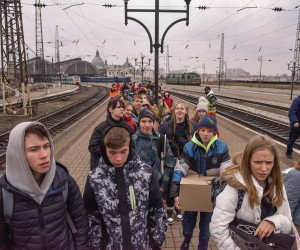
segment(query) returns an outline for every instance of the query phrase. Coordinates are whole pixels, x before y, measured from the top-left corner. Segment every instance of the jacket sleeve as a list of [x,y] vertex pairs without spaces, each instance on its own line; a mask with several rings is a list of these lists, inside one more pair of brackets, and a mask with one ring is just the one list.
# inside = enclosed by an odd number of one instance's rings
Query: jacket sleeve
[[173,173],[175,164],[176,162],[169,144],[167,139],[166,148],[166,154],[164,166],[164,173],[161,185],[161,187],[165,189],[169,187],[170,183],[172,180]]
[[176,163],[174,170],[170,192],[170,198],[179,196],[180,182],[183,177],[186,176],[192,164],[192,155],[191,157],[188,153],[188,145],[190,143],[185,144],[182,155],[182,158],[178,161]]
[[223,155],[222,156],[220,167],[220,173],[224,171],[226,169],[231,166],[231,164],[230,155],[229,155],[227,147],[226,148],[226,149]]
[[283,187],[283,199],[284,197],[283,204],[279,207],[277,208],[277,212],[275,215],[268,217],[267,217],[263,220],[267,220],[273,222],[275,226],[275,228],[274,232],[281,232],[287,234],[291,232],[292,226],[292,220],[290,208],[288,202],[288,200],[284,186]]
[[211,95],[210,95],[208,99],[209,103],[209,104],[211,107],[215,107],[217,103],[217,99],[215,95],[213,94]]
[[216,206],[214,209],[210,225],[210,233],[214,240],[217,245],[217,249],[222,250],[235,250],[239,249],[232,239],[229,233],[229,224],[233,221],[236,214],[235,210],[237,206],[238,200],[238,190],[230,185],[226,185],[223,191],[217,196],[216,201]]
[[3,250],[9,250],[11,249],[10,245],[9,234],[9,228],[7,224],[4,219],[3,203],[2,194],[2,189],[0,186],[0,249]]
[[76,250],[80,250],[80,249],[84,250],[88,248],[88,220],[86,212],[81,195],[79,188],[74,179],[70,176],[68,178],[68,187],[69,189],[68,194],[68,198],[67,202],[68,206],[68,212],[74,224],[77,231],[73,236],[74,241]]
[[296,209],[299,205],[300,201],[300,191],[299,193],[300,187],[300,171],[295,169],[294,169],[287,173],[287,174],[285,178],[285,186],[289,204],[291,210],[291,214],[294,218],[294,213]]
[[102,236],[103,228],[103,222],[101,214],[100,214],[92,188],[90,186],[90,177],[89,175],[85,186],[85,188],[83,198],[84,204],[87,211],[88,217],[88,232],[89,244],[91,249],[104,249],[103,246],[103,234]]
[[300,105],[300,98],[298,97],[294,99],[290,107],[288,115],[290,122],[291,126],[300,121],[298,121],[298,116]]
[[[92,135],[90,139],[88,149],[91,154],[91,157],[96,159],[100,159],[101,157],[100,142],[101,138],[101,134],[103,130],[98,125],[94,130]],[[95,161],[90,163],[94,165],[99,163]],[[97,167],[98,166],[91,166],[91,169],[93,169]]]
[[167,229],[167,216],[163,206],[163,203],[158,184],[154,177],[152,173],[150,185],[149,202],[148,224],[148,226],[150,229],[150,242],[153,242],[155,246],[161,246],[166,237]]

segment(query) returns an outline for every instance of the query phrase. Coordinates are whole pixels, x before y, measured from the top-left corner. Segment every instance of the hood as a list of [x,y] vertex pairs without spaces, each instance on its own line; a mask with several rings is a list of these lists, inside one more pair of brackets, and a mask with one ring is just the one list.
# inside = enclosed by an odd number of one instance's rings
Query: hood
[[246,186],[244,181],[238,170],[232,174],[232,172],[230,171],[224,171],[221,175],[222,180],[224,180],[231,186],[237,188],[237,189],[247,191]]
[[44,125],[38,122],[23,122],[14,127],[10,133],[9,140],[7,148],[6,157],[6,177],[9,183],[17,189],[31,196],[37,203],[41,204],[47,192],[53,181],[55,174],[56,170],[56,166],[54,158],[54,151],[53,142],[49,133],[48,134],[49,139],[51,147],[50,168],[46,174],[40,186],[39,186],[35,180],[26,158],[24,144],[25,133],[26,129],[34,125],[38,124],[44,127]]
[[104,143],[104,139],[105,135],[109,132],[110,129],[114,127],[121,127],[125,129],[129,132],[130,136],[129,154],[127,159],[125,163],[123,164],[125,165],[132,159],[135,153],[132,147],[132,142],[131,133],[128,127],[127,127],[122,124],[123,125],[114,125],[106,128],[101,135],[100,145],[101,155],[103,160],[108,166],[113,167],[112,163],[109,160],[106,153],[106,148]]

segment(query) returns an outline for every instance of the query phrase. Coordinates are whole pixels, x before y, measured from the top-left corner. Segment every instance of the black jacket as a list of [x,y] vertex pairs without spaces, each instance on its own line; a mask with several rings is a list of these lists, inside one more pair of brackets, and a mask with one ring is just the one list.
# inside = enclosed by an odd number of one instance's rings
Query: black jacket
[[[75,249],[88,249],[88,222],[86,213],[78,186],[72,177],[68,173],[67,169],[62,165],[57,163],[56,173],[52,184],[41,205],[40,205],[27,194],[15,189],[7,180],[5,175],[1,177],[0,182],[0,250],[9,249],[47,250],[54,249],[58,250]],[[10,226],[4,222],[2,192],[2,187],[9,191],[14,193],[14,206]],[[73,235],[66,220],[66,209],[67,209],[78,232]],[[68,183],[68,192],[67,207],[62,192],[65,187],[66,180]],[[9,226],[11,231],[11,239],[9,239]]]
[[89,143],[88,149],[91,154],[90,163],[90,169],[92,170],[94,169],[98,166],[99,160],[102,156],[100,146],[100,141],[102,132],[107,128],[113,125],[119,125],[126,126],[130,131],[132,134],[132,130],[131,127],[123,120],[125,119],[121,119],[118,121],[113,119],[109,113],[106,120],[102,122],[96,127],[95,128],[91,137]]

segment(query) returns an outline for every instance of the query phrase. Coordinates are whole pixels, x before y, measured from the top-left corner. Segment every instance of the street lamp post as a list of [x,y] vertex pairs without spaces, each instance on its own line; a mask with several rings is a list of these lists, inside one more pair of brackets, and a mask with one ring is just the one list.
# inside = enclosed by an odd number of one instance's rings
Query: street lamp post
[[203,76],[203,86],[205,82],[204,78],[205,80],[205,63],[202,64],[203,71],[204,69]]
[[[189,23],[189,7],[191,0],[185,0],[186,5],[186,9],[184,10],[161,9],[159,7],[159,0],[155,0],[155,8],[153,9],[128,9],[128,1],[130,0],[124,0],[125,8],[125,25],[127,25],[129,20],[135,21],[143,27],[147,33],[150,41],[150,52],[152,53],[154,47],[155,53],[155,61],[154,65],[155,77],[155,102],[157,105],[158,101],[158,85],[159,63],[159,48],[161,48],[161,53],[163,53],[164,47],[164,40],[167,33],[170,28],[177,23],[178,23],[182,21],[186,21],[186,24],[188,27]],[[147,27],[139,20],[135,18],[128,16],[129,11],[130,12],[154,12],[155,16],[155,28],[154,45],[153,42],[152,37]],[[161,12],[166,13],[185,13],[187,17],[179,19],[173,22],[167,27],[162,36],[160,44],[159,41],[159,15]]]
[[[292,100],[293,96],[294,82],[296,67],[296,62],[295,60],[293,61],[288,62],[288,71],[289,69],[292,73],[291,86],[290,100]],[[290,67],[291,63],[294,66]]]
[[141,62],[137,62],[138,58],[134,58],[135,62],[135,66],[139,66],[141,70],[142,76],[142,85],[144,82],[144,72],[146,67],[149,66],[150,66],[151,58],[148,58],[148,63],[144,65],[144,61],[145,57],[142,53],[141,56]]

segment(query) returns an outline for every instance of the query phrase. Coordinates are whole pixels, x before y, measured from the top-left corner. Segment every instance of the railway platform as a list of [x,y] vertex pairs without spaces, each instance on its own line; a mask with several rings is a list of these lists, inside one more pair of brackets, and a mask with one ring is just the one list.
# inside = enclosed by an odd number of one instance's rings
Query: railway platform
[[[77,182],[82,192],[89,172],[89,165],[90,155],[88,151],[88,143],[91,135],[96,125],[105,119],[106,115],[106,103],[104,103],[89,114],[88,114],[77,123],[71,127],[63,135],[59,135],[54,138],[55,146],[55,153],[56,159],[60,161],[67,166],[71,174]],[[255,135],[256,132],[239,125],[225,118],[218,117],[218,125],[220,132],[220,139],[227,143],[229,148],[229,152],[231,156],[235,153],[243,149],[250,138]],[[166,240],[163,245],[163,249],[179,249],[183,239],[181,222],[175,221],[175,224],[169,226]],[[293,166],[300,159],[299,152],[294,152],[294,160],[287,159],[285,156],[285,145],[278,144],[278,148],[280,155],[280,160],[282,169]],[[197,249],[199,231],[196,226],[190,249]],[[209,245],[211,250],[217,250],[215,243],[211,240]],[[194,110],[194,106],[190,106],[191,116]],[[257,94],[254,95],[258,98]]]

